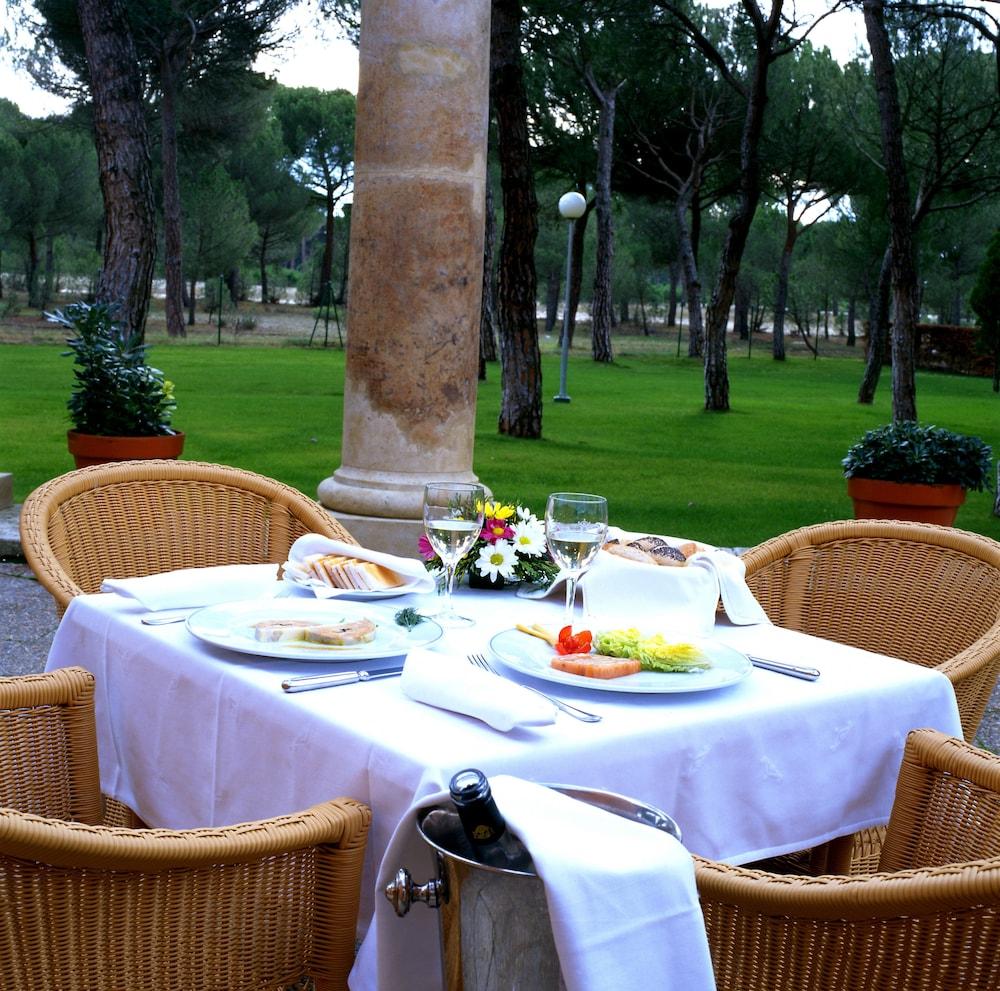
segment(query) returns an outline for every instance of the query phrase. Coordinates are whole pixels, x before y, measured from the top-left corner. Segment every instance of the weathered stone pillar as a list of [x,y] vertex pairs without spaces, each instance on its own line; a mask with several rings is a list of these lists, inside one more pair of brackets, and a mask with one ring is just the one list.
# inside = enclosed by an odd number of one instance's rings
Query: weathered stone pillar
[[343,438],[340,468],[319,485],[319,498],[362,543],[413,556],[420,529],[423,483],[437,479],[476,480],[472,470],[483,249],[488,99],[490,0],[363,0],[360,50],[354,200],[352,219]]

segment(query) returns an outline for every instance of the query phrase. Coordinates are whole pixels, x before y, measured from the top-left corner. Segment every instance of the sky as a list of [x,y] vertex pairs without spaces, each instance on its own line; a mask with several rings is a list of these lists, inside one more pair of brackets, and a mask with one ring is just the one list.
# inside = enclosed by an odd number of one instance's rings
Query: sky
[[[357,92],[358,64],[357,51],[348,41],[337,37],[336,28],[327,22],[310,16],[307,9],[292,11],[279,22],[280,31],[296,32],[287,49],[259,60],[257,68],[287,86],[311,86],[328,90],[342,88]],[[9,53],[0,48],[0,95],[17,104],[24,113],[37,117],[64,111],[68,105],[65,101],[36,87],[28,73],[13,66]],[[842,12],[827,19],[811,37],[817,46],[827,46],[838,61],[849,61],[860,46],[864,47],[864,30],[858,14]],[[786,0],[786,10],[796,10],[796,20],[804,20],[830,7],[826,0]],[[0,32],[9,21],[8,0],[0,0]],[[733,0],[702,0],[713,6],[729,6]]]

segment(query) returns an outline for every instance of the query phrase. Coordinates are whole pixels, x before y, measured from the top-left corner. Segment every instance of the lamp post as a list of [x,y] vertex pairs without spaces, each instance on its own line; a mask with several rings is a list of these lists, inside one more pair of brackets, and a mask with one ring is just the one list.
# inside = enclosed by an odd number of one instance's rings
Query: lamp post
[[574,222],[586,212],[586,199],[579,192],[571,191],[561,197],[558,204],[559,212],[568,222],[564,314],[561,347],[560,376],[559,392],[553,399],[557,402],[570,402],[570,396],[566,393],[569,344],[570,306],[572,267],[572,251]]

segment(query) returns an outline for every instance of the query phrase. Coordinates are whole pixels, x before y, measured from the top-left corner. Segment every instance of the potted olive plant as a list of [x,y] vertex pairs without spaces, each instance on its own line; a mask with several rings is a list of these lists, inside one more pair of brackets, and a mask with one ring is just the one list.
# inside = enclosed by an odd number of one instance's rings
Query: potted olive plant
[[173,396],[173,384],[165,380],[162,371],[146,364],[146,347],[137,333],[114,318],[114,307],[102,303],[92,304],[77,302],[46,316],[74,333],[66,342],[75,361],[75,382],[67,405],[74,429],[68,431],[68,445],[78,468],[92,464],[146,458],[178,458],[183,448],[184,434],[171,428],[170,422],[176,403]]
[[911,520],[952,525],[968,490],[979,491],[992,487],[992,450],[981,438],[960,434],[932,425],[924,426],[912,421],[900,421],[868,431],[849,449],[842,463],[850,497],[854,500],[855,518],[885,518]]

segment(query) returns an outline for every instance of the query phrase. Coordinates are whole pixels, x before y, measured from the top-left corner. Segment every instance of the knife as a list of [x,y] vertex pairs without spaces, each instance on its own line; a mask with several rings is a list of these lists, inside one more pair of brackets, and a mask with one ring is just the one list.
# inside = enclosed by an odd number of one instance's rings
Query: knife
[[797,666],[754,656],[747,655],[752,664],[759,668],[787,675],[805,680],[814,681],[820,677],[820,671],[814,668]]
[[401,675],[404,667],[395,667],[372,672],[364,671],[346,671],[333,674],[291,677],[281,681],[281,687],[286,692],[297,692],[362,682]]

